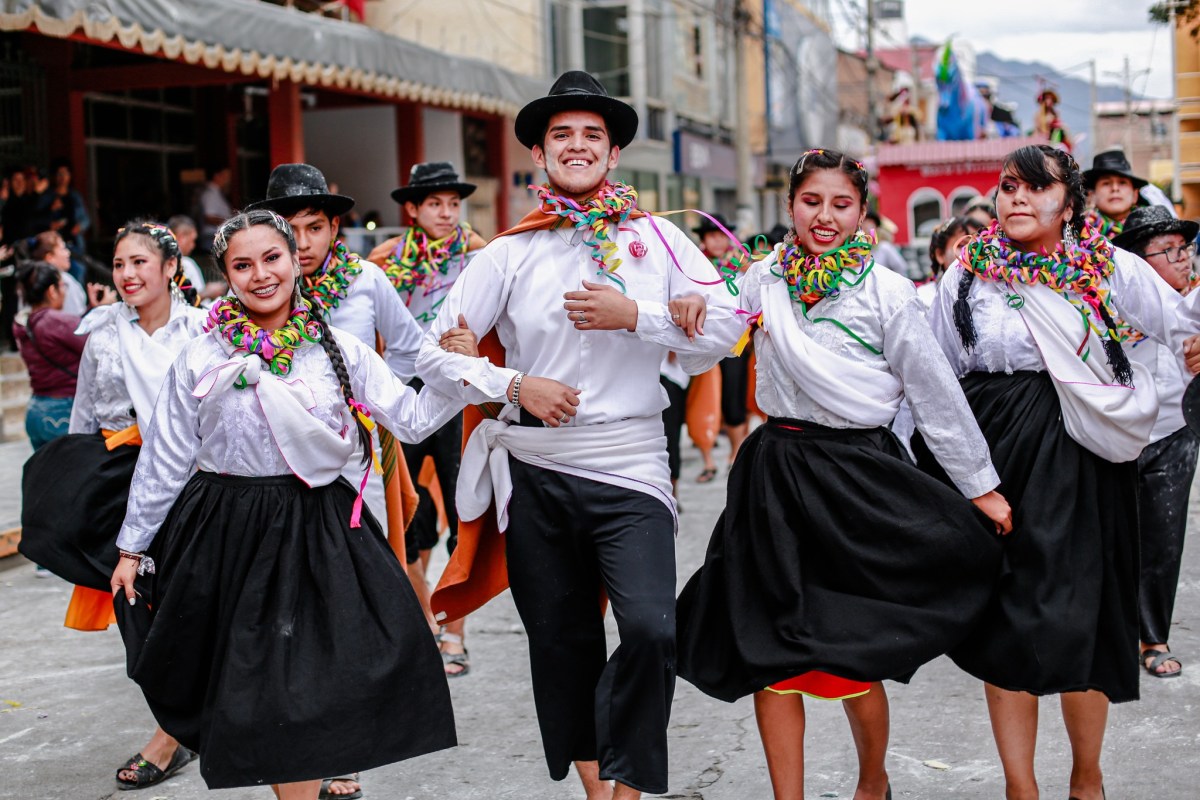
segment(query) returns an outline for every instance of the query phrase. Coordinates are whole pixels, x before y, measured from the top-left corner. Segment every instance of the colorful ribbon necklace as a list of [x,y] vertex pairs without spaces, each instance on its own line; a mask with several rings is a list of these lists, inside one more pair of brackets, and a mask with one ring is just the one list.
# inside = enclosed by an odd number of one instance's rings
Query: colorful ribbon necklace
[[585,233],[584,243],[592,249],[591,258],[599,267],[597,275],[611,279],[624,294],[626,290],[625,283],[615,272],[622,262],[616,255],[618,250],[616,243],[610,238],[609,230],[624,224],[629,216],[637,207],[637,191],[623,182],[607,182],[598,192],[582,204],[574,200],[554,194],[548,185],[535,187],[540,201],[540,210],[546,214],[559,217]]
[[719,258],[710,257],[710,260],[716,268],[731,295],[737,297],[740,293],[736,280],[745,269],[748,258],[739,243],[737,247],[731,247]]
[[1104,214],[1097,209],[1090,209],[1085,216],[1085,227],[1089,227],[1095,230],[1110,242],[1117,236],[1123,232],[1123,223],[1109,217]]
[[321,269],[313,275],[304,278],[305,286],[317,309],[326,317],[334,310],[347,295],[350,286],[362,271],[362,266],[357,257],[353,257],[344,243],[338,240],[334,244]]
[[[1011,285],[1018,283],[1029,285],[1042,284],[1061,294],[1081,312],[1098,336],[1124,342],[1137,335],[1136,331],[1121,320],[1111,301],[1110,290],[1104,283],[1114,271],[1113,248],[1109,241],[1086,219],[1078,242],[1068,245],[1064,242],[1051,254],[1020,251],[1000,230],[998,221],[968,241],[960,252],[960,259],[965,268],[983,280]],[[1009,306],[1018,310],[1024,303],[1018,295],[1009,296]],[[1114,322],[1110,329],[1106,316]]]
[[444,275],[448,272],[452,259],[463,257],[467,251],[471,229],[464,224],[457,227],[450,235],[438,240],[430,240],[427,233],[417,225],[411,226],[401,242],[388,257],[384,266],[384,272],[398,292],[411,295],[419,288],[429,285],[435,272]]
[[785,244],[778,261],[779,272],[773,272],[787,283],[789,293],[795,302],[811,305],[826,297],[838,297],[843,287],[852,288],[858,286],[870,272],[874,264],[872,253],[875,242],[874,235],[860,231],[840,246],[818,255],[807,254],[795,241]]
[[310,316],[311,304],[305,300],[295,307],[286,323],[270,333],[249,320],[243,307],[236,298],[227,297],[212,306],[204,326],[205,331],[216,331],[217,335],[232,345],[237,352],[258,355],[268,366],[271,373],[283,377],[289,374],[295,350],[305,342],[318,343],[322,340],[320,325]]

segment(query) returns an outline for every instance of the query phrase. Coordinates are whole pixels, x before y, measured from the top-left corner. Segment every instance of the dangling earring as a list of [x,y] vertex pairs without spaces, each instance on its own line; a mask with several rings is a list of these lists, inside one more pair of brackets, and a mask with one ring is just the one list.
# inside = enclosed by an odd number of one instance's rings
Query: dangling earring
[[1062,241],[1065,247],[1070,248],[1075,247],[1078,243],[1075,233],[1069,222],[1064,222],[1062,236]]
[[301,307],[302,303],[302,295],[300,285],[302,278],[301,271],[297,268],[294,272],[293,297],[293,309]]
[[186,299],[177,281],[173,279],[171,281],[169,290],[171,297],[172,303],[186,303]]

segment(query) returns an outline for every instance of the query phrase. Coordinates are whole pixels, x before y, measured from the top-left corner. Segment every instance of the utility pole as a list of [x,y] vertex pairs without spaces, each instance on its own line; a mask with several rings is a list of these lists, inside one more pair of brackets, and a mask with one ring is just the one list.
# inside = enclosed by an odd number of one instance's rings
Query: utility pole
[[1149,73],[1149,69],[1139,70],[1135,72],[1130,70],[1129,57],[1125,55],[1123,70],[1119,72],[1108,71],[1104,74],[1114,77],[1121,78],[1125,97],[1126,115],[1126,126],[1123,138],[1123,146],[1126,156],[1132,164],[1133,158],[1133,130],[1134,124],[1133,101],[1133,93],[1132,84],[1135,79]]
[[875,81],[878,65],[874,52],[875,0],[866,0],[866,29],[865,33],[866,55],[868,132],[870,147],[873,153],[877,138],[879,112]]
[[1176,59],[1176,5],[1173,1],[1168,4],[1169,12],[1169,32],[1171,44],[1171,52],[1170,65],[1172,73],[1171,82],[1172,89],[1171,96],[1171,137],[1172,169],[1171,200],[1172,204],[1181,202],[1182,196],[1180,176],[1180,163],[1181,159],[1180,142],[1180,130],[1178,96],[1178,90],[1176,82],[1178,71]]
[[1097,78],[1097,63],[1094,58],[1089,61],[1090,67],[1089,130],[1089,147],[1094,158],[1099,149],[1097,112],[1096,108],[1098,95]]
[[745,0],[733,0],[733,22],[735,66],[736,106],[737,123],[735,128],[736,184],[738,229],[744,231],[754,231],[759,229],[757,222],[756,199],[753,182],[753,162],[751,148],[749,124],[750,115],[746,82],[748,72],[746,39],[750,15],[744,6]]

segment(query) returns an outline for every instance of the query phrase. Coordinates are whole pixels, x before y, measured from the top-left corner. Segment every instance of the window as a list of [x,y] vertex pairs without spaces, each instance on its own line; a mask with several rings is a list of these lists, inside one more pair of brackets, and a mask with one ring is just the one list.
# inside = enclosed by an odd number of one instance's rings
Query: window
[[949,216],[958,216],[963,214],[966,207],[970,201],[979,195],[979,192],[972,187],[965,186],[955,189],[950,195],[951,200]]
[[931,231],[936,227],[945,216],[944,198],[934,189],[926,187],[916,190],[908,199],[909,215],[909,225],[910,237],[928,236]]
[[599,79],[611,94],[617,96],[628,96],[630,92],[628,28],[627,7],[623,4],[603,6],[590,6],[583,10],[584,69]]

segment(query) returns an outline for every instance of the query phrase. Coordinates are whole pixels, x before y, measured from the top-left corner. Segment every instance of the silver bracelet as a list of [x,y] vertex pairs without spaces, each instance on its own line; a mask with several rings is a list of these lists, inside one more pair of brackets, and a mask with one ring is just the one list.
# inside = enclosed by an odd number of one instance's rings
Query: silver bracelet
[[511,404],[519,408],[521,407],[520,404],[519,396],[522,380],[526,373],[518,373],[514,379],[513,383]]

